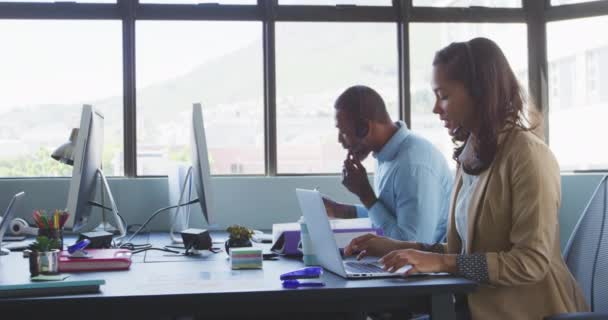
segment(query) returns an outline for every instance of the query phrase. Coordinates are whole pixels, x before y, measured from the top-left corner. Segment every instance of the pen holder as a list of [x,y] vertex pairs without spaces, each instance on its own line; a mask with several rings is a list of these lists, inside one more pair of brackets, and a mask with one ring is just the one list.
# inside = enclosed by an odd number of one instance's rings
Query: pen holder
[[54,249],[48,252],[44,252],[32,251],[29,255],[29,261],[30,273],[32,277],[37,276],[40,274],[58,274],[59,258],[60,250]]
[[53,229],[39,228],[38,231],[38,236],[45,236],[50,239],[56,239],[59,241],[59,245],[62,251],[63,249],[63,230],[61,229]]

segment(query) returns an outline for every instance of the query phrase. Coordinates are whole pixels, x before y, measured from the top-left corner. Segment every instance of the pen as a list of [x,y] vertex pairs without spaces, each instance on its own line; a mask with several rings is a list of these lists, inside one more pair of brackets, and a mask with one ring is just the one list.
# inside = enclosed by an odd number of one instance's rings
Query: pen
[[41,215],[41,218],[43,225],[44,228],[48,229],[50,228],[50,224],[48,223],[46,215]]
[[67,211],[63,211],[61,217],[60,222],[60,226],[62,229],[65,223],[68,219],[69,217],[69,213]]
[[39,228],[42,228],[43,225],[41,220],[40,217],[40,213],[36,210],[34,210],[33,217],[35,221]]

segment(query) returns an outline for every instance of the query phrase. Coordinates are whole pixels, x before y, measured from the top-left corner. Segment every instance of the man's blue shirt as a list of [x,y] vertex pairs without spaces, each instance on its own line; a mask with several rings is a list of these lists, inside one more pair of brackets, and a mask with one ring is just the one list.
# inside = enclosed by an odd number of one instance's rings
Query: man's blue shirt
[[374,178],[374,189],[378,199],[369,210],[362,206],[357,206],[357,217],[370,217],[373,226],[382,228],[385,236],[400,240],[416,241],[426,243],[435,243],[444,240],[446,231],[450,196],[453,180],[453,176],[443,155],[427,140],[420,137],[408,130],[404,122],[400,121],[395,123],[400,127],[379,152],[372,154],[377,161],[377,166]]

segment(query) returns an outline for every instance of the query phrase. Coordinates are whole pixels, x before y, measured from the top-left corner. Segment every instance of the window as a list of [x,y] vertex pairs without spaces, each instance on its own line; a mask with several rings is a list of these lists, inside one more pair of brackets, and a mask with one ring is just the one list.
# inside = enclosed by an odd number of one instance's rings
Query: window
[[123,175],[123,118],[121,21],[0,20],[0,42],[7,44],[0,52],[0,86],[2,90],[0,103],[0,177],[71,176],[72,167],[59,163],[50,157],[51,152],[69,139],[71,128],[78,127],[83,104],[90,104],[104,114],[104,172],[108,175]]
[[[278,173],[340,173],[346,153],[338,142],[338,135],[334,119],[334,100],[348,87],[358,84],[368,85],[378,91],[383,98],[393,120],[398,120],[398,92],[396,32],[396,24],[388,23],[277,23],[276,28],[277,128]],[[369,172],[373,171],[373,163],[369,158],[364,164]]]
[[439,0],[413,0],[413,6],[438,7],[469,7],[473,6],[492,7],[520,8],[522,5],[522,0],[455,0],[451,1]]
[[549,64],[549,98],[551,102],[551,108],[561,108],[561,103],[559,99],[560,97],[560,92],[559,88],[561,87],[560,77],[560,73],[557,65],[562,65],[555,61],[550,63]]
[[234,5],[238,4],[251,5],[256,5],[258,0],[215,0],[211,1],[197,0],[173,0],[175,1],[169,0],[139,0],[140,3],[144,4],[148,3],[163,4],[211,4],[216,3],[224,5]]
[[[411,83],[410,87],[411,99],[412,129],[435,144],[447,159],[452,159],[453,145],[450,137],[437,116],[431,112],[435,102],[434,94],[431,88],[432,64],[434,56],[437,51],[455,41],[467,41],[475,37],[483,36],[492,39],[501,47],[523,88],[527,91],[528,86],[527,71],[528,66],[527,57],[526,26],[522,24],[457,23],[412,23],[410,29],[410,73]],[[455,166],[454,161],[448,160],[449,165]]]
[[[116,0],[72,0],[73,2],[82,3],[115,3],[118,1]],[[31,2],[38,3],[51,2],[49,3],[58,2],[55,0],[1,0],[0,2]]]
[[[380,92],[394,121],[399,120],[399,89],[409,85],[410,113],[402,116],[411,120],[411,129],[432,141],[448,159],[452,157],[453,143],[432,110],[435,98],[430,86],[434,52],[452,42],[483,36],[494,39],[505,52],[523,88],[528,89],[527,17],[542,8],[523,6],[523,0],[411,0],[414,9],[404,15],[399,11],[407,0],[95,0],[0,0],[8,8],[0,20],[0,40],[10,44],[0,51],[0,149],[0,177],[70,176],[71,168],[49,159],[49,154],[68,139],[71,128],[78,126],[82,104],[91,104],[105,115],[104,170],[107,175],[150,176],[165,175],[175,162],[190,163],[190,123],[192,103],[202,103],[212,173],[216,175],[333,174],[340,172],[346,152],[338,142],[333,105],[338,95],[351,85],[364,84]],[[551,6],[570,5],[566,8],[546,8],[548,39],[548,84],[539,83],[533,88],[548,88],[550,143],[564,170],[608,169],[608,151],[585,149],[584,145],[603,144],[603,127],[608,91],[603,89],[608,81],[608,38],[596,35],[608,26],[605,0],[550,0]],[[407,23],[407,52],[399,52],[398,26]],[[399,79],[400,53],[410,57],[406,79]],[[135,127],[123,132],[124,117],[135,120]],[[164,10],[156,4],[179,5],[185,10]],[[542,28],[533,28],[534,42],[542,38]],[[364,163],[369,172],[375,171],[372,157]],[[322,10],[300,10],[303,6],[327,6]],[[274,55],[264,56],[266,45],[274,49]],[[276,81],[267,81],[266,72],[276,74]],[[125,96],[136,104],[122,105]],[[133,47],[136,56],[134,66],[131,57]],[[277,94],[265,101],[265,93]],[[203,10],[188,10],[200,4]],[[488,17],[476,16],[488,10]],[[126,173],[123,158],[129,160]],[[264,28],[265,22],[271,22],[271,28]],[[222,10],[208,10],[217,5]]]
[[547,47],[550,72],[559,74],[559,87],[554,89],[550,87],[550,91],[557,93],[549,98],[549,131],[550,145],[560,163],[561,170],[591,170],[608,168],[608,149],[602,147],[594,148],[589,146],[604,146],[608,130],[604,122],[608,114],[608,92],[599,90],[603,84],[602,80],[608,76],[608,39],[604,37],[596,37],[596,31],[608,29],[608,16],[561,21],[549,23],[547,27]]
[[262,53],[262,26],[260,22],[234,22],[140,21],[136,24],[137,80],[137,152],[138,175],[166,175],[171,162],[190,162],[190,135],[193,103],[200,102],[203,108],[204,120],[212,174],[264,174],[264,125]]
[[551,0],[551,5],[554,6],[564,5],[581,3],[599,1],[606,1],[604,0]]
[[279,0],[279,5],[328,5],[332,6],[339,5],[346,5],[369,6],[392,6],[391,0]]
[[585,67],[586,93],[587,103],[591,104],[592,103],[596,102],[599,97],[599,71],[598,50],[590,50],[585,55]]

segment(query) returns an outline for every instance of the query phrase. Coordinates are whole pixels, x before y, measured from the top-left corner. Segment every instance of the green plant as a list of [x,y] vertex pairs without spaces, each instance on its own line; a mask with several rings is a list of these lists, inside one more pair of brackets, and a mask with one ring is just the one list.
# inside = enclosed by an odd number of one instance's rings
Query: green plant
[[46,252],[50,251],[54,249],[60,250],[61,248],[59,240],[55,238],[51,239],[45,236],[37,236],[36,241],[32,243],[29,247],[30,250],[37,252]]
[[235,225],[233,225],[229,227],[228,226],[227,231],[229,234],[230,239],[237,240],[246,240],[250,239],[253,233],[253,231],[243,226]]

